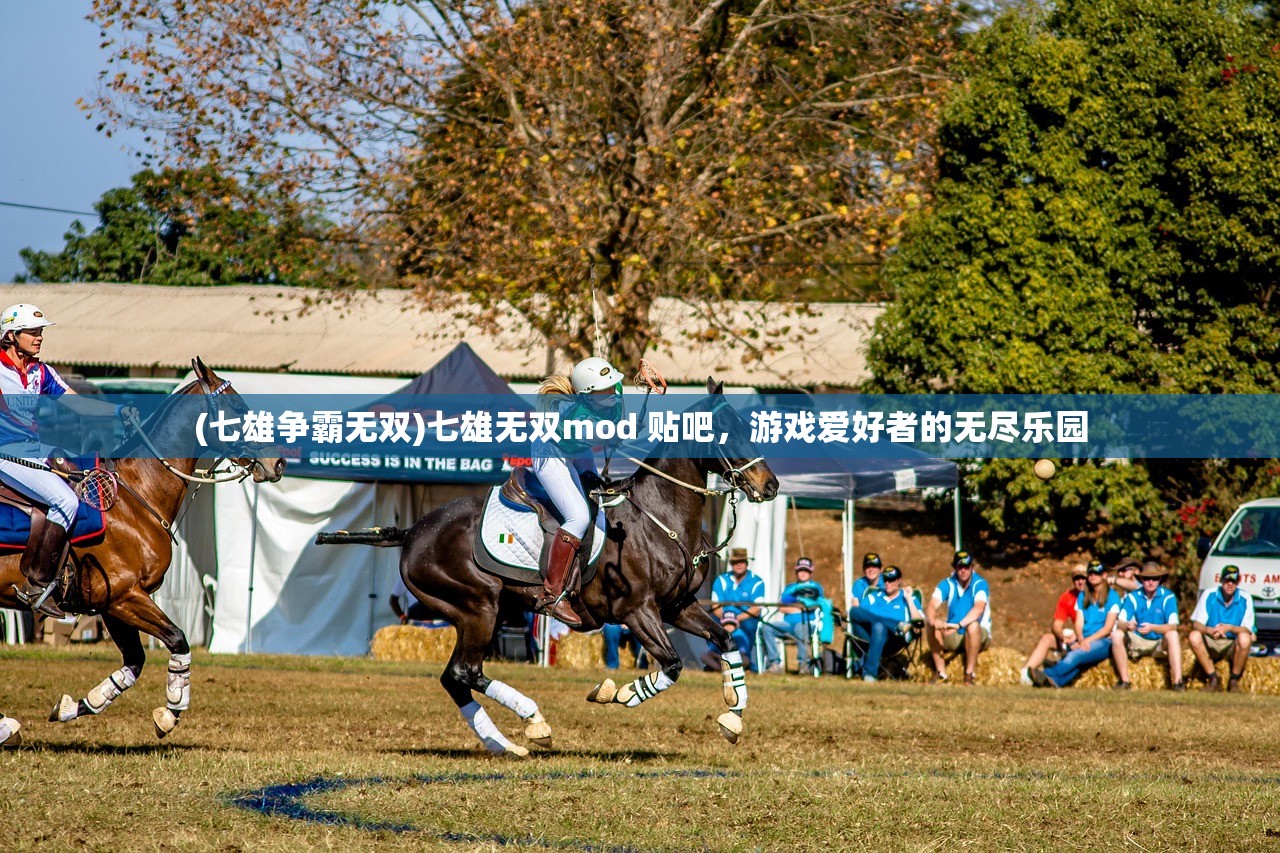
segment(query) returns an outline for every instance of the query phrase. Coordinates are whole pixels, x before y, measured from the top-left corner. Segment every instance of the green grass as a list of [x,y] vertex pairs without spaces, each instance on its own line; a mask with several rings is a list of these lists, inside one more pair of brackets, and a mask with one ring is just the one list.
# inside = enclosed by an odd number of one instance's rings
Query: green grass
[[[164,654],[155,656],[139,683],[100,717],[62,725],[43,722],[62,691],[79,697],[119,665],[110,649],[0,651],[0,708],[24,721],[25,746],[0,752],[0,825],[5,826],[3,849],[186,850],[498,850],[505,842],[557,849],[723,850],[928,849],[1266,849],[1280,830],[1280,698],[1260,696],[912,686],[779,677],[753,678],[743,741],[732,748],[718,735],[714,718],[723,711],[718,676],[687,672],[675,688],[637,709],[591,706],[583,700],[596,675],[494,663],[488,671],[534,697],[555,729],[556,749],[521,761],[485,756],[438,684],[439,666],[342,659],[195,656],[192,708],[172,736],[159,743],[151,730],[150,711],[163,703]],[[349,784],[298,799],[317,816],[349,821],[340,825],[261,815],[230,803],[242,792],[320,778],[342,779]],[[524,727],[485,699],[493,720],[517,743]]]

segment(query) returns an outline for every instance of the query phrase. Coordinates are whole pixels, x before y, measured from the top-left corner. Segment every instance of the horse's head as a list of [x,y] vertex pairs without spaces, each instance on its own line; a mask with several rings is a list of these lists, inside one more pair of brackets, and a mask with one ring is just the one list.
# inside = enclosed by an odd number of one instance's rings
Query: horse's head
[[[211,414],[227,411],[240,418],[248,409],[247,405],[232,386],[230,381],[221,379],[197,357],[191,361],[197,379],[182,393],[205,395],[206,404]],[[264,451],[251,446],[245,442],[241,441],[214,448],[236,464],[251,471],[255,482],[275,482],[281,480],[285,467],[285,460],[277,456],[264,455]]]
[[713,431],[717,437],[724,436],[724,442],[713,445],[723,470],[715,471],[732,486],[742,490],[750,501],[759,502],[773,499],[778,492],[779,482],[751,439],[749,426],[723,394],[723,384],[709,377],[707,381],[708,397],[706,404],[711,410]]

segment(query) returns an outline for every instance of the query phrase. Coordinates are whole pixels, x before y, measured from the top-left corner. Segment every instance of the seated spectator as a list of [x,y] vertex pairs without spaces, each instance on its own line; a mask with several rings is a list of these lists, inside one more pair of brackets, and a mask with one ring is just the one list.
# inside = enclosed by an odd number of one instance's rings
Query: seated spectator
[[1057,603],[1051,624],[1051,631],[1043,634],[1021,669],[1020,680],[1025,686],[1031,686],[1030,670],[1038,667],[1042,667],[1049,653],[1056,650],[1059,656],[1065,655],[1076,640],[1075,625],[1076,601],[1086,587],[1087,568],[1082,566],[1072,572],[1072,587],[1062,593]]
[[882,561],[878,554],[868,552],[863,557],[863,576],[853,582],[848,619],[850,627],[860,626],[865,630],[861,633],[853,632],[864,639],[874,621],[868,617],[867,613],[859,609],[868,591],[873,589],[882,591],[884,587],[882,576]]
[[603,642],[603,656],[606,669],[618,669],[620,665],[620,650],[624,639],[629,645],[637,662],[638,662],[642,647],[629,628],[623,625],[611,624],[606,624],[601,627]]
[[[712,587],[712,599],[716,602],[739,602],[735,604],[717,605],[711,608],[712,614],[720,617],[732,615],[737,626],[734,632],[737,648],[743,655],[748,668],[754,668],[758,662],[754,660],[753,652],[762,609],[756,602],[764,600],[765,588],[763,579],[748,570],[749,554],[746,548],[736,547],[731,550],[729,560],[729,570],[716,577]],[[783,672],[775,641],[771,633],[766,631],[762,637],[768,672]],[[710,647],[709,652],[720,652],[724,651]],[[746,640],[745,644],[739,639],[739,635]]]
[[1045,669],[1037,667],[1030,671],[1032,682],[1039,687],[1064,687],[1069,685],[1086,669],[1107,659],[1110,653],[1112,633],[1120,610],[1119,596],[1109,585],[1102,564],[1094,560],[1086,569],[1087,589],[1079,594],[1076,604],[1075,629],[1079,639],[1059,662]]
[[[951,576],[943,579],[935,589],[925,609],[926,634],[935,669],[932,683],[947,682],[945,654],[963,650],[965,670],[964,685],[969,686],[976,684],[976,667],[979,654],[989,645],[991,628],[991,609],[989,605],[989,588],[985,579],[976,572],[974,559],[967,551],[957,551],[953,557]],[[940,605],[945,609],[945,620],[939,612]]]
[[799,557],[795,566],[796,581],[783,589],[780,598],[781,605],[778,609],[778,615],[767,623],[770,630],[784,636],[793,637],[797,642],[797,658],[799,670],[803,672],[809,666],[810,633],[817,628],[815,612],[825,594],[821,584],[813,580],[813,562],[807,557]]
[[1243,676],[1256,630],[1253,602],[1249,593],[1239,589],[1240,571],[1239,566],[1229,565],[1222,570],[1218,588],[1205,590],[1200,596],[1191,617],[1192,623],[1189,639],[1193,653],[1207,677],[1206,688],[1215,691],[1220,688],[1220,679],[1215,670],[1214,661],[1229,659],[1230,675],[1227,692],[1240,691],[1240,680]]
[[1137,591],[1140,587],[1140,583],[1136,576],[1138,570],[1143,563],[1138,560],[1129,557],[1116,566],[1114,574],[1108,577],[1108,582],[1117,592],[1122,597],[1129,592]]
[[[913,624],[923,625],[924,614],[919,611],[909,591],[903,590],[901,570],[895,566],[889,566],[883,572],[884,590],[870,589],[860,607],[875,618],[867,636],[867,650],[862,662],[863,681],[874,682],[878,679],[882,659],[886,655],[892,656],[909,645],[913,637]],[[854,630],[862,630],[860,624]]]
[[1137,575],[1141,588],[1124,596],[1112,641],[1111,651],[1118,677],[1115,689],[1130,689],[1129,674],[1129,661],[1148,655],[1159,658],[1167,658],[1170,672],[1170,689],[1177,691],[1183,690],[1180,636],[1178,632],[1179,618],[1176,596],[1162,585],[1168,574],[1157,561],[1148,560]]

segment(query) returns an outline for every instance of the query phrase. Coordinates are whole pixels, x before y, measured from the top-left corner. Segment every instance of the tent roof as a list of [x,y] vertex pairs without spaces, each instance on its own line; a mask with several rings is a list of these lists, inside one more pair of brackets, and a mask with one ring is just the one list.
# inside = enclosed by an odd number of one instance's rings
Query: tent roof
[[514,393],[510,385],[489,367],[466,342],[456,345],[441,361],[400,389],[395,393],[410,395],[447,394],[481,394],[504,395]]

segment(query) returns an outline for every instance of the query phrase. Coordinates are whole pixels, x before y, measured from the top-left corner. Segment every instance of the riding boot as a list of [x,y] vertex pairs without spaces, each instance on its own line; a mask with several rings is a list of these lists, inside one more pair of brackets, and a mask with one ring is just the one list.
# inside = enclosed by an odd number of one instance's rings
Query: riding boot
[[16,596],[21,603],[40,613],[58,618],[64,615],[50,598],[58,583],[57,574],[66,558],[70,537],[66,529],[54,522],[46,520],[38,541],[28,547],[24,553],[21,565],[26,579],[22,587],[16,589]]
[[544,578],[544,597],[539,603],[539,608],[544,609],[557,619],[572,628],[580,627],[582,623],[580,617],[573,611],[567,599],[570,593],[576,593],[576,590],[565,591],[565,584],[581,544],[581,539],[560,529],[555,535],[548,557],[546,571]]

